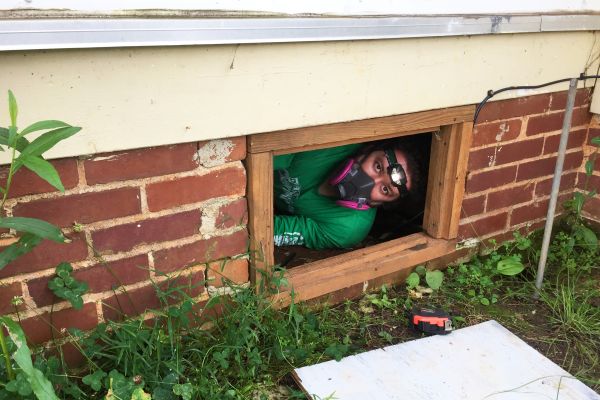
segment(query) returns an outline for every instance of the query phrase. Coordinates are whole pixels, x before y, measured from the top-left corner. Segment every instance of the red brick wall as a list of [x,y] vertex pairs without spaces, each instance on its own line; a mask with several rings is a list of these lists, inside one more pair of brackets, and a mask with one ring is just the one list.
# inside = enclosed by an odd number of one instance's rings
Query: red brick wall
[[[15,313],[9,301],[15,296],[22,296],[25,302],[18,308],[24,327],[36,343],[61,335],[60,329],[70,324],[82,329],[90,329],[100,321],[142,313],[145,308],[159,305],[152,282],[164,282],[165,274],[180,274],[178,281],[191,287],[190,294],[203,300],[208,289],[221,287],[223,275],[239,283],[248,282],[248,263],[245,257],[248,242],[245,170],[241,162],[245,157],[245,138],[236,138],[103,154],[88,158],[75,158],[53,161],[65,184],[66,194],[60,194],[26,170],[20,171],[11,190],[8,206],[9,215],[36,217],[51,221],[64,229],[71,241],[67,244],[44,242],[31,253],[19,259],[0,271],[0,314]],[[459,234],[461,238],[497,236],[518,228],[541,225],[545,217],[566,99],[566,91],[489,103],[483,110],[473,135]],[[600,134],[600,121],[593,121],[590,130],[589,90],[579,90],[561,188],[561,199],[565,199],[574,189],[584,187],[583,160],[593,149],[587,145],[592,137]],[[47,287],[56,266],[61,260],[73,263],[76,278],[87,281],[90,286],[83,309],[78,311],[53,296]],[[586,205],[586,211],[599,219],[600,202],[598,196]],[[590,185],[600,186],[600,156]],[[10,242],[10,235],[4,231],[4,245]],[[49,325],[51,311],[54,330]],[[7,172],[0,170],[0,180]]]
[[[520,228],[532,228],[541,226],[545,220],[557,154],[558,145],[566,103],[566,91],[488,103],[483,109],[473,132],[473,140],[468,165],[468,171],[459,232],[461,238],[475,237],[482,238],[494,236]],[[588,129],[591,116],[589,112],[590,89],[580,89],[577,94],[560,189],[559,206],[582,181],[583,161],[590,132],[595,131]]]
[[[0,314],[15,313],[11,300],[14,296],[22,296],[25,303],[19,306],[20,319],[33,342],[42,342],[61,335],[61,329],[66,325],[88,330],[101,321],[142,313],[146,308],[159,306],[152,282],[160,284],[168,274],[179,276],[178,281],[191,287],[190,294],[202,300],[209,288],[222,286],[222,275],[239,283],[248,282],[248,263],[245,257],[248,246],[246,192],[246,172],[241,162],[245,157],[245,138],[198,142],[96,155],[90,158],[73,158],[53,161],[63,180],[67,192],[61,194],[25,169],[19,171],[12,186],[7,210],[9,215],[41,218],[60,226],[71,240],[67,245],[44,241],[37,249],[0,270]],[[62,261],[72,262],[76,279],[87,281],[91,290],[84,296],[83,310],[75,310],[67,303],[55,297],[47,286],[57,264]],[[8,232],[4,232],[2,241],[5,246],[13,240]],[[0,179],[6,179],[6,168],[0,171]],[[51,310],[54,331],[49,326]]]

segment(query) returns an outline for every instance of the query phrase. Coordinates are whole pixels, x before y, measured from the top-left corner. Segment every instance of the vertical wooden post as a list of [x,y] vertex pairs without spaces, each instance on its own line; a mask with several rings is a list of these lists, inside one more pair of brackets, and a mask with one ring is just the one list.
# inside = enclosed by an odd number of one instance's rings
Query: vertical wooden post
[[424,228],[429,235],[435,238],[451,239],[457,236],[461,205],[464,192],[464,181],[466,172],[471,136],[472,122],[464,122],[456,124],[445,126],[437,133],[433,135],[428,182],[427,196],[425,205],[424,220],[423,224]]
[[262,152],[260,153],[248,153],[247,158],[248,188],[249,218],[249,227],[251,258],[250,277],[253,284],[257,285],[260,281],[261,270],[270,275],[274,263],[273,224],[273,157],[271,152]]
[[463,198],[465,189],[467,168],[471,144],[472,138],[472,130],[473,126],[472,122],[464,122],[456,125],[458,133],[457,144],[457,151],[456,164],[453,169],[454,173],[454,192],[451,207],[452,212],[448,229],[448,239],[453,239],[457,237],[461,212]]

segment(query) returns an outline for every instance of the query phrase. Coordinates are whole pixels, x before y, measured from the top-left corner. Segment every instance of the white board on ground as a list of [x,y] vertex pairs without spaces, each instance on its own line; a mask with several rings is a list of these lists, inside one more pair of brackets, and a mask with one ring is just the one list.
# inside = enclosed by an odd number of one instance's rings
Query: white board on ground
[[552,399],[567,400],[600,400],[599,395],[495,321],[490,321],[458,330],[446,336],[432,336],[344,358],[340,362],[332,361],[296,369],[295,377],[304,390],[316,399],[359,400],[425,399],[430,400],[466,399],[471,400],[548,400]]

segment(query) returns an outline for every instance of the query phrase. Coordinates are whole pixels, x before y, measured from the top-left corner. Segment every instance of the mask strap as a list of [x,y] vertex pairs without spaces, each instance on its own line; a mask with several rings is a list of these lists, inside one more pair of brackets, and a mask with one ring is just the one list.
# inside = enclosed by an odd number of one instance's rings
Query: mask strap
[[355,162],[353,159],[348,159],[345,165],[330,178],[329,183],[332,185],[337,185],[346,175],[350,169],[351,169]]

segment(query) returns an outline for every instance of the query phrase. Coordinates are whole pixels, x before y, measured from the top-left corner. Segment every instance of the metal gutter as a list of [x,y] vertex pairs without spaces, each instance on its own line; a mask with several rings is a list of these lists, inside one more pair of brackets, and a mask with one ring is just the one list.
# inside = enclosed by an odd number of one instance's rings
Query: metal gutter
[[258,43],[304,42],[389,39],[518,33],[600,30],[600,15],[492,15],[488,16],[394,16],[347,18],[158,18],[153,19],[129,18],[6,19],[0,21],[0,51],[53,49],[199,45]]

